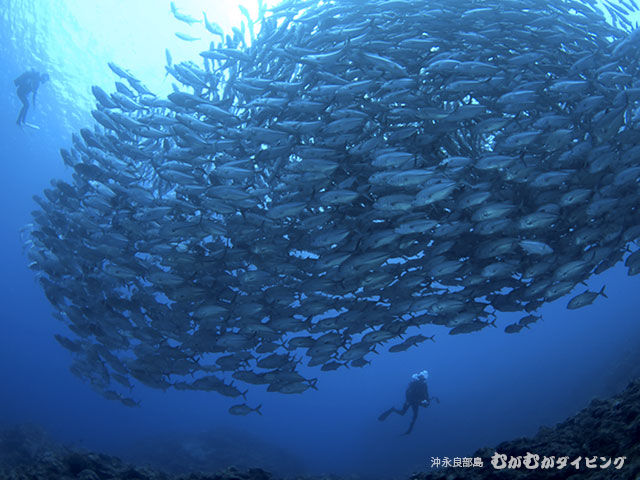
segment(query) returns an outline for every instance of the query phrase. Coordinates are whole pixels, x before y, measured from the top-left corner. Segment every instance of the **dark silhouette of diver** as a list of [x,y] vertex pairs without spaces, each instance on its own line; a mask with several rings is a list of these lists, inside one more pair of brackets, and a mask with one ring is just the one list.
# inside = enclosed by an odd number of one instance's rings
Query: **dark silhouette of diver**
[[29,106],[28,95],[32,93],[32,102],[35,106],[36,93],[40,85],[49,80],[49,75],[46,73],[40,73],[34,70],[30,70],[25,72],[14,80],[14,83],[17,89],[17,94],[23,105],[16,122],[18,125],[22,125],[26,123],[26,116]]
[[428,407],[432,399],[439,402],[438,398],[429,396],[427,384],[428,372],[425,370],[417,374],[412,375],[412,380],[409,384],[406,391],[406,399],[402,409],[391,408],[382,413],[378,418],[379,421],[383,421],[393,412],[403,415],[408,411],[409,407],[412,407],[413,415],[409,428],[403,435],[410,435],[418,416],[418,407]]

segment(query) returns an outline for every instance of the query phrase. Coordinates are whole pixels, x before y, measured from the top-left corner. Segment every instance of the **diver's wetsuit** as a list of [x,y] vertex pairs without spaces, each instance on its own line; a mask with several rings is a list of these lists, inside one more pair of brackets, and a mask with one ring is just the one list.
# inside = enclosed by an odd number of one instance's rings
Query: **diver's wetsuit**
[[418,409],[420,406],[425,407],[429,406],[430,399],[426,380],[422,379],[416,379],[411,381],[406,390],[406,399],[402,409],[397,409],[393,407],[381,414],[378,419],[381,421],[385,420],[392,412],[404,415],[411,406],[413,413],[410,425],[405,435],[410,434],[416,421],[418,414]]
[[35,99],[37,90],[41,83],[43,83],[49,77],[44,77],[37,71],[30,70],[24,73],[15,79],[14,83],[17,88],[17,94],[23,105],[16,122],[19,126],[26,122],[26,116],[29,106],[28,96],[31,92],[33,94],[32,101],[35,106]]

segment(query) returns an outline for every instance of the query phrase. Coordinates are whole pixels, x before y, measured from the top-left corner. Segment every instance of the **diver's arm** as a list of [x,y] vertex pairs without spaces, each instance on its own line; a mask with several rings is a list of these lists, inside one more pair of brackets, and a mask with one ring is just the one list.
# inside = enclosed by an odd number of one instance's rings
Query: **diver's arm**
[[426,386],[426,382],[423,389],[423,399],[420,405],[424,407],[428,407],[430,404],[430,398],[427,385]]

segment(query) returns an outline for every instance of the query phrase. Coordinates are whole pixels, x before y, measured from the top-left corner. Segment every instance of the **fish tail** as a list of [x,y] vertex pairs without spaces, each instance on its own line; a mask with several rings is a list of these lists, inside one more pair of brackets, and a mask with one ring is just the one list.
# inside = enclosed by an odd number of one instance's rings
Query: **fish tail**
[[262,406],[261,404],[259,405],[254,409],[253,410],[257,413],[262,416],[261,410],[260,410]]
[[608,296],[606,295],[604,291],[605,291],[605,285],[603,285],[603,286],[599,292],[598,291],[598,295],[600,295],[606,298],[608,298]]

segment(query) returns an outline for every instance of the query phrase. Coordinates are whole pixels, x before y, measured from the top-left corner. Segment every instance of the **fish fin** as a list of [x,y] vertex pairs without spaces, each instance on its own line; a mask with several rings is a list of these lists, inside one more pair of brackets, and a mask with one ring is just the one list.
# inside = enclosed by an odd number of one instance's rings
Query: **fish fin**
[[431,335],[433,336],[427,337],[427,340],[430,340],[435,343],[435,338],[434,340],[435,335]]
[[241,392],[241,394],[246,402],[246,399],[247,401],[246,394],[247,394],[249,390],[247,390],[249,389],[245,390],[245,392]]

